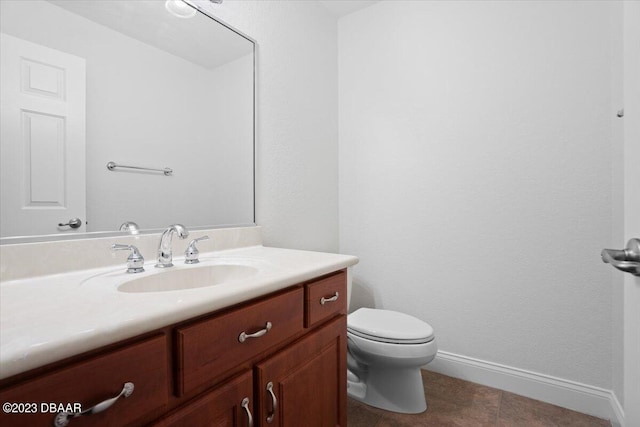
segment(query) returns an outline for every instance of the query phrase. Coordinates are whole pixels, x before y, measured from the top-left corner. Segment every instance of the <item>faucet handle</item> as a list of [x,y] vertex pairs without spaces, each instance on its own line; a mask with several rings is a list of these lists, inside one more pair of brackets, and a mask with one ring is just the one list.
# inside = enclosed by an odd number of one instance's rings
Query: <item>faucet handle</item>
[[111,247],[113,251],[122,250],[130,250],[131,252],[127,260],[127,273],[139,273],[144,272],[144,259],[139,251],[136,246],[130,245],[117,244],[113,244]]
[[208,240],[210,237],[206,235],[192,240],[185,251],[185,264],[194,264],[199,263],[199,252],[196,246],[196,243],[203,240]]

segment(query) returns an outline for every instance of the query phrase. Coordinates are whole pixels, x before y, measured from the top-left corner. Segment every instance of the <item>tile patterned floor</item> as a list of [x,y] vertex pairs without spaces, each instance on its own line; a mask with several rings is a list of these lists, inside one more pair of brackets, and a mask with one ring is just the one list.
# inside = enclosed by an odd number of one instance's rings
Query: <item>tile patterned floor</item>
[[611,427],[611,422],[504,391],[422,370],[428,407],[425,413],[416,415],[398,414],[373,408],[351,399],[348,404],[348,427],[435,427],[439,426],[480,427],[488,426],[513,427]]

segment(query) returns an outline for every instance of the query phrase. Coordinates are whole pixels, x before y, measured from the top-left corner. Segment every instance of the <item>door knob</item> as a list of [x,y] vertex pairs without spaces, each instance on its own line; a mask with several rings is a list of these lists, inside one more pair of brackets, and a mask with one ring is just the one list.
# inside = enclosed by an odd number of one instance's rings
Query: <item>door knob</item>
[[640,239],[633,238],[628,241],[626,248],[621,250],[609,249],[603,249],[601,255],[603,262],[610,264],[621,271],[630,273],[636,276],[640,276]]
[[83,221],[78,218],[73,218],[69,220],[68,223],[59,223],[58,226],[60,227],[67,226],[73,229],[75,229],[81,227]]

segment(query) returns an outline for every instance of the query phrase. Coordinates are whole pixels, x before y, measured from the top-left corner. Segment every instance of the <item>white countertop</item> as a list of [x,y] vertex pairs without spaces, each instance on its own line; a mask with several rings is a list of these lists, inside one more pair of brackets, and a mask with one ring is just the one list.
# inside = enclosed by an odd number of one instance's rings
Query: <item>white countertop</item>
[[[199,254],[202,263],[225,263],[249,265],[259,270],[253,277],[219,285],[185,290],[143,293],[119,292],[116,287],[136,276],[162,274],[161,270],[153,268],[154,260],[145,264],[146,272],[138,274],[127,274],[125,263],[117,267],[109,267],[2,282],[0,286],[0,379],[172,324],[276,291],[312,278],[354,265],[359,261],[355,256],[254,246],[244,248]],[[183,264],[184,258],[175,257],[173,269],[194,268]]]

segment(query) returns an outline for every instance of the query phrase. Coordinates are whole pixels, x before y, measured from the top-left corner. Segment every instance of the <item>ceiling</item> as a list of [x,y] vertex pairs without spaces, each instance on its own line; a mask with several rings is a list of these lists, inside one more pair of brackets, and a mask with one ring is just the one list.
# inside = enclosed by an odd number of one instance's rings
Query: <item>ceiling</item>
[[[202,14],[196,14],[190,19],[177,18],[169,13],[165,7],[165,2],[156,0],[138,0],[130,2],[117,1],[63,0],[48,0],[49,2],[78,15],[130,37],[208,69],[212,69],[237,59],[253,52],[253,43]],[[215,43],[215,49],[210,48]]]
[[337,17],[341,17],[356,11],[367,7],[379,1],[363,0],[319,0],[319,3]]

